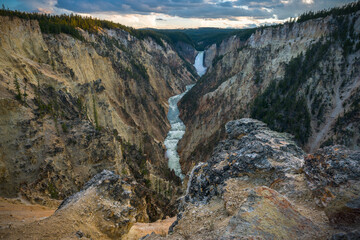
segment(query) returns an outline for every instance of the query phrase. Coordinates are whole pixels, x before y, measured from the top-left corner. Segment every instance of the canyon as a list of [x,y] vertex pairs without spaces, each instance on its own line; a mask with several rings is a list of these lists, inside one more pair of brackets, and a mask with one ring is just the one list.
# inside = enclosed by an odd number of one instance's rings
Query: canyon
[[[359,215],[360,169],[360,11],[354,11],[356,4],[345,7],[346,13],[327,14],[323,16],[241,31],[205,47],[204,51],[197,50],[194,43],[175,41],[161,31],[129,29],[123,26],[109,24],[89,30],[75,27],[76,33],[45,33],[41,21],[27,17],[14,16],[11,11],[1,10],[0,19],[0,198],[0,212],[10,224],[1,222],[0,236],[9,239],[166,239],[356,239],[360,236]],[[12,216],[15,209],[34,209],[36,214],[32,220],[26,216],[23,223]]]
[[[171,128],[166,139],[164,143],[167,149],[166,155],[168,158],[168,165],[170,169],[174,170],[176,175],[182,179],[184,179],[184,176],[181,171],[180,158],[177,151],[177,147],[178,143],[181,139],[185,133],[186,128],[185,126],[179,117],[180,112],[177,105],[181,98],[195,85],[194,84],[186,86],[186,91],[178,95],[172,96],[174,97],[169,98],[169,104],[168,119],[171,125]],[[199,52],[196,56],[194,66],[197,72],[200,77],[205,73],[206,69],[203,62],[204,57],[203,52]]]
[[[359,56],[358,47],[360,28],[359,11],[351,14],[339,16],[329,16],[301,22],[290,22],[283,25],[258,29],[247,39],[235,36],[225,40],[219,44],[213,44],[206,49],[204,63],[208,67],[208,71],[180,102],[181,116],[188,130],[179,144],[179,150],[183,171],[188,172],[195,165],[206,160],[219,140],[224,139],[224,126],[228,121],[244,117],[252,117],[265,121],[273,130],[288,132],[295,135],[297,142],[308,152],[313,152],[321,146],[336,144],[342,144],[354,149],[359,149],[359,109],[357,103],[359,99]],[[350,42],[348,48],[344,41]]]
[[[168,169],[163,142],[170,127],[166,117],[169,97],[184,91],[186,86],[195,82],[195,77],[187,70],[183,61],[167,42],[162,47],[151,38],[140,40],[123,30],[105,29],[98,34],[82,33],[86,41],[82,41],[65,34],[42,34],[37,21],[4,16],[0,16],[1,47],[0,62],[0,90],[1,94],[0,105],[0,146],[1,150],[0,165],[0,183],[1,195],[5,197],[15,197],[20,193],[31,202],[52,206],[57,206],[59,201],[75,193],[92,177],[104,169],[111,170],[118,174],[135,178],[150,189],[150,194],[160,194],[167,204],[173,200],[171,192],[176,196],[177,191],[181,191],[173,173]],[[156,214],[163,215],[162,210],[158,209]],[[163,61],[169,63],[164,66]]]

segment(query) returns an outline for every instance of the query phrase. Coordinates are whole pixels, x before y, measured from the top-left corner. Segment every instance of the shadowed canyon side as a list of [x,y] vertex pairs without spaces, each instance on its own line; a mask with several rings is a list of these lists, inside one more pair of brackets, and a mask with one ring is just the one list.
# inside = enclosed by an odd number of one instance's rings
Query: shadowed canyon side
[[[169,111],[167,116],[170,123],[171,124],[171,128],[164,143],[167,149],[166,154],[168,161],[168,165],[171,170],[174,170],[175,174],[182,179],[184,179],[179,161],[180,159],[177,151],[177,147],[178,143],[181,139],[185,133],[185,126],[179,117],[180,113],[178,107],[178,103],[181,99],[194,85],[194,84],[186,86],[186,91],[178,95],[169,98]],[[203,61],[204,57],[203,52],[199,52],[195,60],[194,66],[197,72],[200,77],[206,72],[206,67],[204,67]]]
[[77,39],[67,34],[45,34],[41,32],[38,21],[21,19],[14,17],[0,16],[0,94],[0,187],[2,196],[16,196],[20,192],[30,200],[49,205],[74,193],[88,180],[97,173],[105,169],[111,170],[118,174],[134,177],[140,182],[168,199],[177,194],[177,188],[172,181],[172,173],[168,170],[163,143],[170,126],[166,118],[168,106],[167,101],[170,96],[183,92],[187,85],[194,83],[195,79],[171,45],[164,41],[159,42],[150,37],[139,39],[122,29],[100,29],[95,33],[79,30],[84,40]]
[[360,30],[360,13],[349,7],[347,13],[335,15],[329,13],[325,16],[304,21],[293,22],[282,25],[257,29],[252,35],[245,39],[235,35],[218,45],[212,45],[205,50],[205,64],[210,67],[206,74],[179,102],[180,115],[188,130],[178,145],[183,172],[188,172],[198,161],[205,161],[218,141],[224,137],[224,124],[230,120],[250,116],[266,122],[272,129],[293,134],[300,145],[307,151],[314,152],[318,147],[334,144],[342,144],[354,149],[360,149],[359,101],[360,83],[360,46],[359,42]]

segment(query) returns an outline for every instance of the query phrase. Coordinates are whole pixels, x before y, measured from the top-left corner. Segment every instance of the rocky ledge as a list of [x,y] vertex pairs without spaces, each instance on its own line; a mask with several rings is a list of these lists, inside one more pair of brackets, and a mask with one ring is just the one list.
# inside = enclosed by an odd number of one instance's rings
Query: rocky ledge
[[204,201],[208,201],[214,196],[221,195],[227,180],[233,178],[237,178],[243,182],[246,186],[267,186],[275,189],[286,196],[297,196],[305,194],[303,186],[297,184],[297,180],[303,166],[305,153],[296,145],[289,134],[272,131],[268,128],[265,123],[252,119],[245,118],[240,120],[231,121],[225,126],[228,137],[226,140],[220,142],[215,149],[211,158],[205,163],[200,164],[192,170],[191,178],[189,182],[186,200],[191,202]]
[[[12,229],[11,235],[6,229],[0,229],[0,236],[4,236],[7,239],[19,239],[19,236],[26,236],[26,239],[75,239],[79,238],[86,239],[121,239],[127,234],[134,223],[139,222],[149,222],[155,215],[160,213],[159,204],[160,199],[155,199],[151,194],[148,189],[129,177],[122,177],[113,173],[112,171],[104,170],[89,180],[79,192],[69,197],[62,202],[54,214],[48,218]],[[159,219],[163,216],[155,216]]]
[[360,231],[360,152],[351,151],[342,146],[334,146],[321,149],[319,149],[315,154],[309,155],[305,158],[305,164],[304,169],[315,201],[318,206],[323,209],[332,225],[345,229],[358,228]]
[[[84,186],[81,191],[63,201],[56,212],[56,215],[69,215],[69,212],[80,216],[83,215],[84,219],[92,219],[84,217],[88,214],[91,214],[93,220],[88,222],[87,224],[95,223],[95,225],[99,232],[111,238],[120,237],[128,232],[130,228],[137,220],[140,221],[148,220],[148,216],[146,212],[146,203],[135,194],[134,195],[134,190],[137,186],[132,182],[125,178],[121,178],[117,175],[110,171],[105,170],[96,175],[88,182]],[[84,232],[87,229],[80,229]],[[91,236],[91,232],[87,235]]]
[[[220,239],[224,240],[237,239],[360,239],[360,152],[351,151],[341,146],[326,147],[310,155],[305,154],[294,142],[291,135],[270,130],[265,124],[257,120],[244,118],[226,123],[227,139],[220,142],[207,162],[194,167],[189,178],[187,193],[180,201],[177,219],[170,228],[170,234],[165,237],[154,234],[148,235],[143,239]],[[110,171],[105,170],[95,176],[76,194],[64,200],[54,215],[37,223],[32,223],[13,230],[20,234],[10,235],[3,234],[5,238],[16,239],[21,234],[30,238],[49,239],[57,238],[128,239],[127,233],[134,222],[148,222],[155,218],[162,218],[157,210],[161,205],[144,186],[129,177],[121,177]],[[0,235],[5,232],[0,228]]]
[[[265,124],[257,120],[245,118],[226,123],[227,139],[222,141],[218,144],[209,160],[193,168],[189,180],[187,193],[182,202],[177,220],[170,229],[171,234],[166,238],[173,239],[331,239],[358,239],[359,208],[360,152],[354,152],[339,146],[327,147],[312,155],[306,155],[294,142],[291,135],[270,130]],[[145,239],[162,239],[162,237],[153,234]]]

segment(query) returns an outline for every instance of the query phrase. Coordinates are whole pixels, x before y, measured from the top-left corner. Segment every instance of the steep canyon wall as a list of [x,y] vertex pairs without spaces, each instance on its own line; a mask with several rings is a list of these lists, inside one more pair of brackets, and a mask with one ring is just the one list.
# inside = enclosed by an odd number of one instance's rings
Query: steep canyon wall
[[205,62],[209,69],[207,73],[187,95],[180,101],[181,116],[187,128],[187,132],[179,145],[183,169],[187,173],[196,162],[206,160],[215,145],[224,135],[223,126],[229,120],[250,116],[261,120],[269,124],[274,130],[292,133],[306,151],[314,151],[323,144],[335,143],[344,144],[354,149],[359,149],[359,88],[360,84],[359,71],[360,48],[359,39],[360,25],[359,11],[348,15],[332,16],[259,29],[245,42],[235,36],[225,41],[218,46],[214,45],[209,47],[205,53]]
[[19,19],[15,17],[0,17],[0,182],[1,196],[16,196],[19,191],[38,202],[46,203],[46,197],[53,199],[61,199],[75,192],[91,177],[104,169],[112,170],[121,175],[140,175],[135,177],[154,189],[163,184],[168,194],[170,173],[167,168],[163,143],[170,126],[166,118],[168,107],[167,98],[185,90],[185,86],[194,82],[196,78],[184,67],[184,63],[170,44],[164,41],[162,47],[151,38],[140,40],[122,30],[99,29],[98,33],[92,34],[79,29],[85,40],[81,41],[65,34],[42,34],[37,21]]

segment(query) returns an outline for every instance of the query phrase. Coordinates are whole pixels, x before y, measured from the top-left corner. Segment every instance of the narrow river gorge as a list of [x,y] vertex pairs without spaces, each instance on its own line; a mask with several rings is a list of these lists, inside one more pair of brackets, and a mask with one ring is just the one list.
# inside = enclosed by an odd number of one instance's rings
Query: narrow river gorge
[[[182,179],[184,178],[184,175],[182,174],[181,167],[179,162],[180,158],[177,151],[177,147],[178,143],[181,139],[185,133],[186,128],[183,122],[179,117],[179,110],[177,105],[180,100],[194,85],[194,84],[186,86],[186,91],[180,94],[170,97],[168,101],[169,103],[169,111],[167,117],[171,125],[171,129],[169,131],[164,143],[167,149],[166,154],[167,159],[168,157],[168,167],[172,170],[174,170],[175,174]],[[198,53],[196,57],[194,66],[199,76],[201,76],[206,73],[206,68],[203,64],[204,55],[204,51]]]

